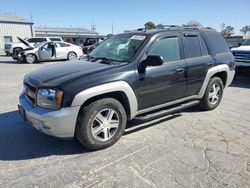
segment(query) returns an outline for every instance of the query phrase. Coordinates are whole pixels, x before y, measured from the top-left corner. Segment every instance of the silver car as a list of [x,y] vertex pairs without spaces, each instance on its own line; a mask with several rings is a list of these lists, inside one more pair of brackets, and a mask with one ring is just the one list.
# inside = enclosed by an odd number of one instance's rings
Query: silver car
[[64,59],[70,59],[68,60],[80,58],[83,55],[82,48],[78,46],[69,43],[63,42],[44,42],[37,45],[33,47],[32,46],[28,46],[29,44],[25,41],[21,41],[29,47],[26,49],[21,51],[18,55],[18,61],[30,63],[33,63],[41,61],[57,60]]

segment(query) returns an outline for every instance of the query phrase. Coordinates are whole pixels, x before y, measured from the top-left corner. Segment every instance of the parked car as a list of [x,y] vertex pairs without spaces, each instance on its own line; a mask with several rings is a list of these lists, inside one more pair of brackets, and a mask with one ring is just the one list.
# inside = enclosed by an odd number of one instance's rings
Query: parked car
[[[12,55],[13,59],[17,59],[17,56],[20,51],[28,48],[29,47],[33,47],[39,43],[49,41],[59,41],[63,42],[62,38],[60,37],[34,37],[23,39],[17,37],[19,41],[19,43],[10,44],[6,44],[5,47],[5,51],[6,55]],[[26,45],[22,42],[19,40],[24,40],[27,44],[28,42],[28,46]]]
[[250,67],[250,39],[246,41],[240,46],[235,48],[230,49],[235,57],[236,65],[238,67]]
[[69,43],[63,42],[44,42],[34,46],[35,47],[28,46],[29,44],[25,42],[27,41],[21,40],[27,47],[27,49],[20,51],[20,52],[17,57],[18,61],[29,63],[34,63],[40,61],[56,60],[63,59],[67,59],[71,60],[73,59],[80,58],[83,54],[81,47]]
[[81,62],[64,63],[46,67],[28,74],[24,79],[24,90],[19,99],[19,110],[24,120],[31,122],[35,128],[49,135],[64,138],[71,138],[75,136],[86,147],[93,150],[103,149],[112,145],[122,136],[128,120],[147,121],[161,116],[165,116],[198,104],[205,110],[213,110],[220,104],[224,90],[232,81],[235,71],[234,58],[224,38],[216,30],[205,28],[194,28],[176,27],[174,28],[133,32],[115,35],[102,42],[99,46],[88,55],[86,60]]

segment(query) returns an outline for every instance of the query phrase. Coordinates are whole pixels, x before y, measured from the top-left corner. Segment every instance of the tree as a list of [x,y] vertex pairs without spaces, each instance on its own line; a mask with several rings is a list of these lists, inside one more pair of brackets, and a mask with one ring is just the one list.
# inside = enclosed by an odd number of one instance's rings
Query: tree
[[159,29],[164,29],[164,25],[162,24],[158,24],[156,27]]
[[203,25],[199,22],[194,20],[192,20],[183,25],[186,26],[201,26]]
[[155,28],[155,24],[152,22],[151,21],[147,22],[145,25],[144,23],[145,29],[150,30]]
[[247,25],[243,27],[239,30],[243,33],[244,36],[246,36],[249,31],[250,33],[250,26],[247,26]]
[[225,37],[229,37],[234,34],[234,27],[230,26],[223,26],[226,28],[222,29],[221,34]]

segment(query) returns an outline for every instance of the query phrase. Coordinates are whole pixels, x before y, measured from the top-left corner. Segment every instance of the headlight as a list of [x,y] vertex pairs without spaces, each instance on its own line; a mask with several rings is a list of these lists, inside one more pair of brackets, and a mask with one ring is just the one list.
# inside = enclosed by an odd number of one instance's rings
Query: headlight
[[59,109],[61,106],[63,96],[63,92],[60,90],[54,89],[50,89],[42,88],[38,90],[37,97],[37,105],[43,107],[51,109]]

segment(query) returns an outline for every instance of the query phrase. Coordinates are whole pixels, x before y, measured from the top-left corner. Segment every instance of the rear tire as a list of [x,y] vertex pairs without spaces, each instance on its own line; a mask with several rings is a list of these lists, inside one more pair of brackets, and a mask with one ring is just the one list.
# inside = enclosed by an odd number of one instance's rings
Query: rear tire
[[75,134],[78,140],[87,148],[91,150],[97,150],[106,148],[112,145],[117,142],[124,132],[127,122],[127,115],[122,104],[118,100],[111,98],[105,98],[96,101],[88,105],[82,109],[79,113],[77,121],[76,130]]
[[202,100],[201,101],[200,106],[201,104],[202,109],[207,110],[207,111],[215,109],[220,103],[223,95],[223,91],[224,87],[222,80],[218,77],[212,77],[209,82],[206,90]]
[[77,54],[74,52],[69,52],[67,58],[69,60],[75,60],[77,58]]

